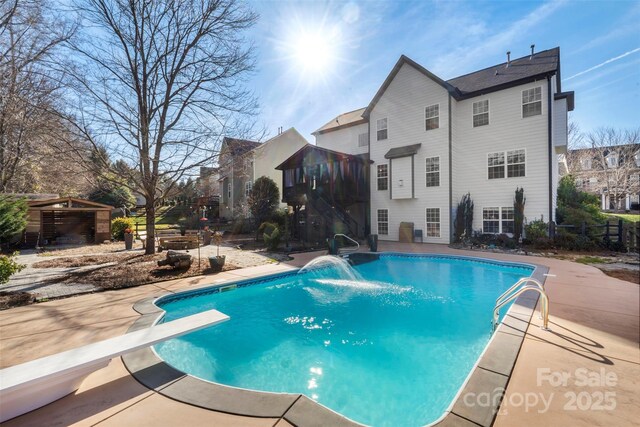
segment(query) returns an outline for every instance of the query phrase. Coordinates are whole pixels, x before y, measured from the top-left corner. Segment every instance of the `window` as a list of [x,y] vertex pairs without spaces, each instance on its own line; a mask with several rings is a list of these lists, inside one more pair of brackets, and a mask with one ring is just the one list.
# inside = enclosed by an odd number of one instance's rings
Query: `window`
[[484,101],[473,102],[473,127],[477,127],[487,125],[489,124],[489,100],[482,100]]
[[440,174],[439,163],[440,157],[432,157],[426,159],[426,187],[436,187],[440,185]]
[[520,150],[507,151],[507,177],[525,177],[525,149],[518,149]]
[[245,197],[247,197],[249,196],[252,189],[252,184],[254,184],[250,181],[246,181],[248,182],[245,182]]
[[483,208],[483,233],[499,233],[500,225],[500,211],[498,207],[492,207],[490,208]]
[[640,151],[636,153],[635,153],[634,157],[635,161],[637,167],[640,167]]
[[514,207],[489,207],[487,208],[483,208],[483,233],[492,234],[510,233],[511,235],[514,231],[515,226],[514,217]]
[[377,210],[377,214],[378,232],[379,235],[388,235],[388,210],[386,209],[379,209],[381,210]]
[[433,237],[440,238],[440,208],[426,208],[426,237]]
[[488,178],[492,179],[505,178],[505,173],[504,167],[505,165],[504,152],[500,152],[496,153],[490,153],[488,156]]
[[633,174],[630,176],[630,180],[632,184],[636,184],[640,183],[640,174],[636,173],[637,174]]
[[613,152],[608,155],[607,155],[606,159],[607,167],[612,168],[616,168],[618,165],[618,157],[617,153]]
[[540,86],[538,87],[522,91],[522,117],[524,118],[543,114],[542,113],[542,99],[541,95],[542,87]]
[[360,147],[364,147],[368,146],[368,133],[363,133],[358,135],[358,146]]
[[380,190],[388,190],[388,165],[384,164],[385,165],[378,165],[377,168],[377,189]]
[[382,118],[384,119],[378,119],[377,122],[377,139],[378,141],[382,140],[386,140],[388,136],[388,127],[387,118]]
[[580,161],[581,169],[584,170],[591,170],[592,166],[592,160],[589,158],[585,158],[587,159],[583,159]]
[[231,182],[228,182],[227,185],[227,201],[230,202],[232,197],[232,187]]
[[515,228],[514,217],[514,207],[503,207],[501,214],[501,233],[513,233]]
[[434,104],[436,105],[429,106],[425,108],[425,120],[426,130],[430,130],[439,128],[439,104]]
[[496,179],[503,178],[524,177],[526,172],[526,156],[524,148],[505,152],[488,153],[488,179]]

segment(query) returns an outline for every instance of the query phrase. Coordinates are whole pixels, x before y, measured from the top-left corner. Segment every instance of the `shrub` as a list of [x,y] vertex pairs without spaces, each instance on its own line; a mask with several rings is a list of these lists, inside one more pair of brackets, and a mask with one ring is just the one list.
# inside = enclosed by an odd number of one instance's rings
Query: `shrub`
[[231,234],[247,234],[252,232],[253,228],[253,224],[251,220],[246,218],[238,217],[233,220],[231,228]]
[[524,212],[526,200],[524,196],[524,192],[523,188],[517,188],[515,192],[514,203],[514,231],[513,235],[516,242],[520,241],[522,235],[524,219]]
[[119,218],[112,219],[111,227],[112,237],[115,239],[120,240],[124,239],[124,232],[126,228],[134,229],[135,225],[133,219],[130,217],[123,217]]
[[554,241],[546,236],[540,236],[542,237],[538,237],[535,239],[531,239],[530,241],[534,248],[539,250],[546,249],[550,249],[554,248]]
[[[256,223],[261,223],[273,217],[274,214],[280,202],[280,194],[277,184],[271,179],[265,176],[262,176],[255,181],[248,199],[248,207],[252,217],[256,219]],[[256,241],[258,237],[258,233],[256,233]]]
[[471,239],[473,234],[472,228],[473,218],[473,211],[474,205],[469,192],[463,196],[458,204],[454,221],[454,240],[457,242],[461,241],[463,237],[467,239]]
[[[280,230],[277,226],[275,228],[267,227],[265,232],[263,234],[263,240],[269,250],[275,251],[278,247],[282,236]],[[270,230],[272,231],[270,233],[266,232]]]
[[525,226],[525,233],[527,240],[531,241],[535,241],[543,237],[547,237],[548,229],[548,223],[546,223],[542,220],[534,220]]
[[269,222],[275,223],[279,228],[283,229],[288,218],[288,214],[285,210],[281,209],[277,209],[269,219]]
[[259,227],[257,232],[261,234],[265,233],[270,234],[272,233],[274,229],[279,228],[278,226],[279,225],[272,222],[263,222]]
[[0,284],[4,284],[8,282],[10,277],[14,274],[20,271],[26,267],[24,265],[17,263],[15,259],[19,252],[14,252],[13,254],[7,255],[0,255]]
[[617,252],[626,252],[626,248],[623,242],[617,241],[612,241],[609,237],[605,236],[602,241],[601,246],[606,249]]
[[17,199],[13,197],[0,195],[0,244],[7,243],[15,235],[22,232],[25,229],[27,221],[27,212],[28,208],[26,200],[22,198]]

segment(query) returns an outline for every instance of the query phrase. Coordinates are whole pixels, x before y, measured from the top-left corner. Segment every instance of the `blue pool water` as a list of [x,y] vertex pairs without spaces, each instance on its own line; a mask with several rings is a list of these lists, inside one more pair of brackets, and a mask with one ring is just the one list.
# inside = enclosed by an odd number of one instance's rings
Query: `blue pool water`
[[503,265],[448,257],[385,255],[378,260],[354,266],[353,270],[320,262],[317,267],[294,274],[272,278],[227,292],[195,294],[179,299],[171,297],[160,302],[167,321],[210,309],[216,309],[230,316],[230,321],[154,346],[160,357],[174,367],[197,377],[227,385],[263,391],[301,393],[357,422],[378,426],[410,426],[425,425],[438,419],[450,404],[490,338],[490,322],[496,298],[519,278],[531,275],[533,269],[526,266]]

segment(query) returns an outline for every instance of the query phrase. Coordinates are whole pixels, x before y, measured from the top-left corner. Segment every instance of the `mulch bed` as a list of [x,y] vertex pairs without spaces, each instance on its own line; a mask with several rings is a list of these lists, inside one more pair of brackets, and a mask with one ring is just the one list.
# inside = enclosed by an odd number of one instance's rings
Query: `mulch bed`
[[618,279],[623,280],[640,285],[640,273],[636,270],[637,271],[626,269],[600,269],[607,275]]
[[[126,288],[163,281],[183,278],[200,275],[215,274],[216,272],[210,269],[207,258],[201,260],[201,264],[198,268],[198,260],[194,259],[192,265],[188,268],[175,269],[169,266],[157,267],[157,261],[165,258],[166,255],[161,253],[152,255],[137,255],[121,261],[114,265],[109,265],[86,272],[72,273],[59,282],[72,284],[76,283],[91,284],[105,290]],[[238,267],[226,263],[222,271],[230,271]]]
[[27,292],[0,292],[0,310],[5,310],[11,308],[30,304],[35,301],[35,297]]
[[34,268],[57,268],[61,267],[64,268],[79,267],[91,265],[97,265],[106,263],[126,261],[142,255],[138,254],[122,253],[115,253],[113,254],[93,255],[58,258],[36,262],[31,266]]

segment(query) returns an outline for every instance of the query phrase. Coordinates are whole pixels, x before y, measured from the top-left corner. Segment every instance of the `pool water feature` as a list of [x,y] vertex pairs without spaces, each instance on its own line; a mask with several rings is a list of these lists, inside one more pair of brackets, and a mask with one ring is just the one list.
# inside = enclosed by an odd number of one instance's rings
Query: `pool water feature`
[[316,260],[297,274],[285,274],[250,283],[241,283],[234,291],[179,294],[160,299],[158,306],[167,311],[164,320],[168,321],[210,309],[216,309],[230,316],[231,321],[154,346],[158,355],[173,367],[197,377],[226,385],[268,392],[300,393],[357,422],[378,426],[412,426],[428,424],[438,419],[450,404],[490,339],[492,310],[497,297],[520,278],[532,275],[532,267],[449,257],[385,254],[377,260],[350,267],[344,260],[333,257]]

